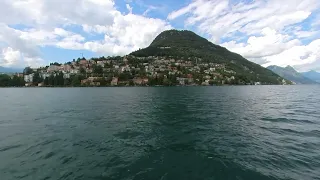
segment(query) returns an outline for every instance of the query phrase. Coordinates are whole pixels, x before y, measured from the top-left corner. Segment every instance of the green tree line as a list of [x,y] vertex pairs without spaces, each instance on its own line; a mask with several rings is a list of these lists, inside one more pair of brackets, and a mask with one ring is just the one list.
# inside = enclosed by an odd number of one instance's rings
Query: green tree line
[[13,76],[12,77],[6,74],[0,74],[0,87],[21,87],[25,85],[25,83],[23,77],[19,77],[15,75]]

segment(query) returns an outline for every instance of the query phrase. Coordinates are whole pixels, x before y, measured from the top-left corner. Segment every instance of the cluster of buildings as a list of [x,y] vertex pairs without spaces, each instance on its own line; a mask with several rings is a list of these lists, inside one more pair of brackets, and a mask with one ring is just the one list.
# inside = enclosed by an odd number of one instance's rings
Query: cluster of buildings
[[164,76],[166,78],[172,75],[176,77],[177,85],[209,85],[213,82],[219,81],[219,83],[223,84],[228,81],[234,80],[236,72],[227,69],[225,64],[213,63],[204,62],[199,58],[193,59],[189,58],[186,60],[181,59],[177,60],[173,58],[167,58],[161,57],[151,56],[149,57],[138,57],[139,61],[150,60],[151,63],[143,63],[145,70],[148,74],[149,78],[150,77]]
[[[149,85],[151,80],[159,78],[168,79],[174,76],[176,85],[209,85],[213,82],[218,82],[222,84],[226,83],[235,79],[235,72],[226,68],[225,64],[211,63],[204,62],[200,59],[187,59],[187,60],[152,56],[148,57],[143,57],[125,56],[120,59],[104,58],[92,59],[88,60],[84,59],[79,59],[63,64],[54,63],[49,66],[36,69],[33,69],[33,73],[25,74],[24,79],[26,83],[26,86],[31,85],[34,81],[35,73],[38,73],[43,80],[53,75],[55,76],[60,73],[63,73],[63,78],[69,79],[76,75],[82,75],[81,85],[100,86],[102,81],[106,81],[107,85],[113,86],[138,85],[140,86]],[[122,78],[123,74],[129,75],[129,79]],[[100,70],[98,74],[96,70],[98,66]]]

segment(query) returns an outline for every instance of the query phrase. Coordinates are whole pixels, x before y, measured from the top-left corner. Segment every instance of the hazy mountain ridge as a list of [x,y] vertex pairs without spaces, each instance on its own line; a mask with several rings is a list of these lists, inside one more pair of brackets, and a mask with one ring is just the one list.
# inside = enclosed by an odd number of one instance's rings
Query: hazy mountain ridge
[[23,71],[22,69],[16,68],[9,68],[0,66],[0,73],[15,73],[19,72],[19,73]]
[[273,65],[266,68],[272,71],[280,76],[297,84],[316,84],[316,82],[306,77],[302,74],[298,72],[292,67],[290,66],[282,67],[274,65]]
[[301,74],[310,79],[319,83],[320,83],[320,73],[312,70],[312,71],[305,72],[301,73]]

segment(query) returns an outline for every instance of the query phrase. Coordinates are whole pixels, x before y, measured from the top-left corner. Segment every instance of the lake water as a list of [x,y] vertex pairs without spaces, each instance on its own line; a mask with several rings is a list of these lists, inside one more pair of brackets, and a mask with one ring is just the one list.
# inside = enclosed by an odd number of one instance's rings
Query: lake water
[[134,88],[5,88],[0,90],[0,180],[27,180],[105,180],[170,180],[186,179],[213,180],[249,180],[282,179],[309,180],[320,179],[320,86],[232,86],[228,87],[178,87]]

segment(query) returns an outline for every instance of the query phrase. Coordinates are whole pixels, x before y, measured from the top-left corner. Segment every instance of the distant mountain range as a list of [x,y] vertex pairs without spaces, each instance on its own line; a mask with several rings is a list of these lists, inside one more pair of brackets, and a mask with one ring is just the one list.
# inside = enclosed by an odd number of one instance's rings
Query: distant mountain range
[[301,74],[308,78],[319,83],[320,83],[320,73],[319,73],[315,71],[311,71],[307,72],[304,72]]
[[[292,67],[291,66],[281,67],[273,65],[266,68],[272,71],[280,76],[297,84],[316,84],[317,82],[298,72]],[[314,73],[310,73],[311,77],[313,74]]]
[[1,67],[0,65],[0,73],[20,73],[24,70],[16,68],[11,68]]

